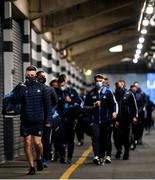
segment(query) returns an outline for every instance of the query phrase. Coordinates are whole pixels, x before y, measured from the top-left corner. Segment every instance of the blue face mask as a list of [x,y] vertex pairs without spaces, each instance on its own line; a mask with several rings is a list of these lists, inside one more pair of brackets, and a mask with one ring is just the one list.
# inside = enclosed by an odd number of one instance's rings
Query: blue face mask
[[100,88],[104,85],[103,84],[102,82],[96,82],[96,87]]

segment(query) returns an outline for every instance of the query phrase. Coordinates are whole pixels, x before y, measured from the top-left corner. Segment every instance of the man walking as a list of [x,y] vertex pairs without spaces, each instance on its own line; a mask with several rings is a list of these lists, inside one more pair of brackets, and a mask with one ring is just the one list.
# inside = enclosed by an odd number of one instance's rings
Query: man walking
[[111,157],[112,145],[111,141],[112,125],[112,119],[117,117],[117,103],[111,90],[107,89],[107,87],[103,85],[104,81],[104,78],[102,74],[98,74],[94,77],[95,83],[95,88],[92,89],[87,95],[85,101],[85,106],[87,109],[87,106],[92,108],[89,115],[90,115],[90,123],[92,135],[92,144],[94,153],[94,157],[93,162],[97,165],[102,165],[105,160],[105,163],[111,163]]
[[33,175],[37,172],[36,171],[34,163],[34,159],[32,150],[32,146],[33,146],[32,142],[34,142],[35,152],[36,152],[37,166],[37,170],[39,171],[43,170],[43,165],[41,157],[43,148],[41,138],[43,130],[44,124],[49,123],[51,120],[51,103],[48,89],[42,84],[36,81],[36,73],[37,69],[33,66],[29,66],[26,70],[25,77],[26,80],[25,83],[19,83],[15,88],[13,91],[13,101],[21,104],[21,124],[20,128],[21,134],[24,138],[24,148],[27,160],[28,160],[29,165],[30,169],[29,170],[28,175]]

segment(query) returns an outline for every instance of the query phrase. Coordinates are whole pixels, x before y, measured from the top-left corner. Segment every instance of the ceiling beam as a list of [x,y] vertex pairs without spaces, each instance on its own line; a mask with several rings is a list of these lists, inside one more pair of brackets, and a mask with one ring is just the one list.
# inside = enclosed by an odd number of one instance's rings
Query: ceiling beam
[[64,9],[69,8],[73,6],[75,6],[88,1],[90,0],[61,0],[62,1],[58,0],[31,0],[29,1],[30,3],[30,19],[32,20],[36,20],[38,18],[49,15],[49,14],[53,14]]
[[[97,33],[103,32],[104,29],[108,26],[113,26],[113,24],[116,24],[122,21],[128,20],[131,21],[135,22],[135,24],[136,24],[138,16],[138,12],[136,10],[133,10],[133,7],[128,7],[124,8],[105,14],[104,13],[94,17],[79,21],[75,21],[75,22],[61,28],[59,28],[48,30],[52,32],[53,36],[53,42],[60,42],[63,44],[62,46],[73,43],[87,37],[92,36]],[[130,13],[133,12],[134,11],[134,13]]]
[[94,49],[101,48],[99,47],[103,47],[107,49],[108,49],[112,46],[119,45],[117,44],[126,41],[127,39],[136,38],[138,34],[137,32],[133,30],[129,31],[128,30],[127,28],[123,28],[119,31],[115,31],[108,34],[105,34],[101,36],[87,40],[87,41],[76,44],[70,47],[68,53],[70,57],[75,56],[83,53],[90,52]]
[[[90,0],[90,1],[79,5],[78,7],[76,6],[66,9],[63,10],[58,12],[44,17],[44,23],[45,27],[49,27],[54,28],[61,27],[65,25],[82,19],[83,21],[86,17],[87,19],[90,17],[95,16],[99,14],[108,13],[115,11],[119,9],[135,5],[135,0],[131,0],[130,2],[126,3],[126,1],[124,2],[123,0],[115,1],[115,3],[112,3],[113,0],[109,0],[108,3],[102,0],[98,0],[94,1],[95,0]],[[136,5],[138,5],[137,3]]]
[[126,57],[130,57],[131,55],[131,53],[134,49],[133,48],[124,53],[117,53],[117,54],[115,53],[111,55],[109,55],[99,59],[94,59],[96,60],[85,63],[81,64],[76,63],[76,65],[80,67],[82,66],[83,68],[95,70],[96,69],[106,66],[106,65],[115,64],[119,63],[121,60],[122,59]]
[[[72,60],[76,62],[76,63],[80,63],[85,62],[89,63],[90,61],[94,61],[95,59],[99,59],[104,57],[105,56],[111,55],[115,53],[113,53],[109,52],[109,49],[105,46],[103,46],[97,49],[94,49],[91,51],[81,54],[77,56],[72,57]],[[124,45],[123,46],[123,52],[120,53],[123,53],[127,51],[131,48],[131,44],[132,44],[132,48],[134,48],[134,44],[136,47],[136,42],[135,37],[131,37],[127,39],[129,40],[127,42],[126,39],[119,40],[118,42],[113,42],[115,43]],[[107,46],[109,46],[108,44]]]

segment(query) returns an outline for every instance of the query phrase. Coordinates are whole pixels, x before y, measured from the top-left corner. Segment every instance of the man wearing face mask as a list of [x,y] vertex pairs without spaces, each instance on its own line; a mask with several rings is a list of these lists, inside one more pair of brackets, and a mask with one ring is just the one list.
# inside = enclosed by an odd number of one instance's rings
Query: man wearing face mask
[[[50,154],[51,136],[53,127],[53,122],[51,122],[53,121],[49,122],[44,125],[44,129],[42,138],[43,148],[43,161],[44,167],[48,167],[48,162]],[[57,105],[58,105],[58,101],[56,93],[54,89],[55,88],[50,87],[46,85],[45,85],[46,81],[46,79],[45,72],[43,71],[38,71],[36,74],[36,75],[38,82],[42,83],[43,84],[49,89],[50,93],[51,101],[52,112],[51,116],[53,116],[56,111]]]
[[[78,94],[75,89],[74,89],[67,84],[67,79],[65,74],[61,74],[58,78],[58,85],[59,89],[57,89],[58,101],[59,99],[58,107],[57,109],[59,114],[62,121],[63,128],[63,132],[62,136],[64,143],[64,147],[67,146],[67,163],[69,163],[69,165],[72,161],[72,158],[74,149],[74,145],[75,129],[75,121],[78,115],[79,105],[80,107],[81,101],[80,97]],[[64,156],[60,158],[60,162],[63,163],[65,163],[65,148],[64,151]]]
[[141,145],[143,143],[142,140],[144,128],[145,122],[145,116],[147,104],[147,97],[145,93],[144,93],[140,87],[140,83],[136,81],[133,83],[135,90],[135,92],[134,93],[138,108],[138,117],[137,132],[137,142],[135,142]]
[[137,121],[138,114],[136,101],[132,92],[127,90],[125,87],[125,81],[123,80],[119,80],[116,84],[115,96],[118,103],[119,108],[118,115],[114,124],[114,130],[113,132],[114,142],[117,152],[115,156],[118,160],[121,156],[122,150],[122,146],[124,146],[124,151],[123,160],[128,160],[129,156],[129,151],[130,141],[129,143],[130,136],[129,138],[132,122],[136,123]]
[[95,83],[95,88],[92,89],[87,95],[85,101],[85,108],[87,108],[88,107],[90,111],[89,116],[90,114],[90,122],[92,138],[92,144],[94,153],[94,157],[93,162],[97,165],[103,165],[104,161],[106,163],[111,163],[111,156],[112,146],[111,142],[112,124],[112,119],[115,119],[117,115],[117,103],[113,94],[107,87],[103,85],[104,78],[102,74],[98,74],[94,77]]
[[43,170],[43,165],[41,157],[43,148],[42,147],[42,143],[41,138],[43,130],[44,124],[49,123],[51,120],[51,101],[49,97],[50,92],[48,90],[44,85],[36,81],[36,67],[32,66],[28,66],[26,70],[25,77],[26,80],[25,83],[21,83],[16,86],[14,90],[13,99],[14,103],[20,103],[21,105],[21,127],[20,125],[21,136],[23,136],[24,140],[24,148],[25,152],[29,165],[30,169],[29,170],[28,175],[34,175],[36,172],[33,155],[32,148],[33,147],[32,142],[34,142],[35,152],[36,150],[37,164],[37,170],[39,171]]

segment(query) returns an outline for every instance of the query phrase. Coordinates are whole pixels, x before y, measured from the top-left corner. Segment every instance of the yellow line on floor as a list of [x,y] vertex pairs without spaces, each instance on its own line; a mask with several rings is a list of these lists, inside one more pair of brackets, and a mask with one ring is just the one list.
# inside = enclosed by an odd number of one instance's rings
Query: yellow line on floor
[[91,146],[85,151],[84,152],[80,158],[68,168],[60,178],[60,180],[63,179],[68,179],[69,177],[73,172],[74,171],[82,164],[83,164],[89,154],[92,150],[92,146]]

